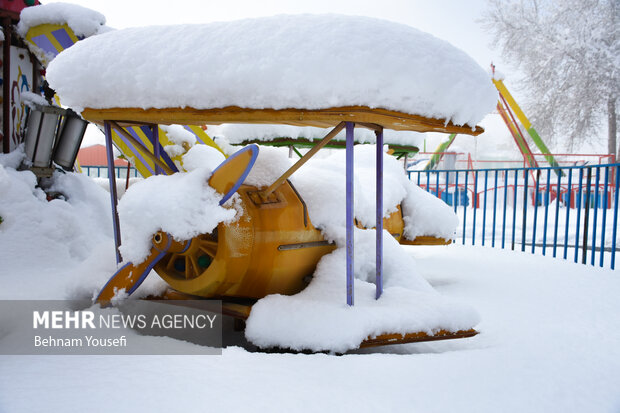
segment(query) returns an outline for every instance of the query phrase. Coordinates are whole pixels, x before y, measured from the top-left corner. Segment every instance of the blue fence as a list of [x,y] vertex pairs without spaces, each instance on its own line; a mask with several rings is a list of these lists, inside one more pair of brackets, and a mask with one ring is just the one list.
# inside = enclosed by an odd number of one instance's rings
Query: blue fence
[[609,164],[591,166],[457,170],[409,171],[409,178],[453,207],[460,219],[456,240],[466,244],[515,249],[559,257],[581,263],[614,269],[617,243],[618,209],[620,174],[620,164]]
[[[99,177],[108,178],[108,170],[107,166],[96,166],[82,165],[81,168],[82,172],[91,177]],[[126,178],[128,170],[126,166],[115,166],[115,174],[117,178]],[[129,177],[139,177],[141,176],[135,168],[129,168]]]

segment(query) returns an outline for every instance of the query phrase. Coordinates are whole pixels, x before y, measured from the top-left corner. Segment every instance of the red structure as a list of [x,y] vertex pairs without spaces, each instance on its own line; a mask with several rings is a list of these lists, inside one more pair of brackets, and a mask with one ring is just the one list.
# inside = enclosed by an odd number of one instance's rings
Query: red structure
[[[99,145],[99,144],[79,149],[77,157],[78,161],[81,166],[107,166],[106,149],[104,145]],[[114,162],[114,166],[120,166],[127,167],[128,163],[125,159],[116,158]]]

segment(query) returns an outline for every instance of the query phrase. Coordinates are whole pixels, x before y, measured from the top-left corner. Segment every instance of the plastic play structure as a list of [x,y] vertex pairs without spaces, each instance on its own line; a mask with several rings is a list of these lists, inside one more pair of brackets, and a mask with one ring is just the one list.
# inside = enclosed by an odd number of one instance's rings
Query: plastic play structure
[[[281,109],[261,109],[232,106],[210,109],[172,106],[150,108],[122,107],[85,108],[80,115],[87,121],[97,124],[104,130],[109,164],[113,166],[113,145],[129,158],[144,177],[161,174],[169,175],[179,171],[174,157],[170,157],[162,148],[170,142],[160,125],[183,125],[196,136],[198,143],[218,147],[199,125],[229,123],[274,124],[331,128],[330,132],[269,186],[259,187],[243,184],[261,149],[255,143],[249,144],[226,159],[213,173],[207,183],[222,195],[221,206],[234,194],[238,194],[244,213],[242,217],[231,223],[220,223],[213,232],[201,234],[187,241],[176,241],[170,234],[160,231],[153,234],[150,255],[141,263],[125,262],[102,289],[97,298],[102,305],[109,305],[119,290],[133,293],[153,269],[171,287],[160,299],[217,299],[223,301],[223,313],[242,320],[247,319],[256,300],[271,294],[295,294],[305,288],[320,259],[335,248],[311,222],[305,201],[288,179],[322,148],[328,146],[339,132],[346,130],[346,238],[347,255],[346,274],[346,298],[349,305],[354,305],[353,242],[353,228],[362,226],[354,219],[353,200],[353,149],[355,128],[365,128],[375,132],[377,153],[376,162],[376,298],[383,293],[383,228],[401,244],[414,245],[449,244],[450,240],[425,235],[408,240],[404,235],[404,219],[400,208],[388,217],[383,217],[383,129],[423,132],[433,131],[451,134],[451,140],[458,134],[479,135],[483,128],[454,124],[444,119],[362,105],[356,106],[338,106],[319,109],[300,106]],[[366,338],[359,347],[469,337],[477,334],[474,328],[455,331],[437,329],[431,334],[425,331],[409,331],[403,334],[394,332]],[[46,25],[31,28],[26,39],[53,56],[79,40],[67,25]],[[118,216],[115,176],[110,174],[110,190],[117,263],[123,263],[120,253],[121,235]],[[394,148],[397,155],[415,152],[416,148],[403,146]]]
[[[192,116],[196,123],[243,122],[250,117],[253,121],[301,125],[309,124],[298,120],[302,111],[311,125],[321,124],[335,127],[327,136],[269,187],[261,188],[241,184],[252,166],[259,148],[255,145],[247,146],[230,157],[213,174],[208,183],[224,195],[224,202],[235,192],[240,194],[246,217],[229,224],[220,224],[214,233],[200,235],[186,242],[175,242],[168,234],[160,232],[153,235],[153,246],[147,260],[137,265],[128,262],[113,276],[99,294],[98,301],[107,304],[120,288],[129,293],[133,292],[153,268],[172,288],[164,297],[173,299],[218,298],[223,300],[223,312],[245,320],[251,311],[251,302],[270,294],[293,294],[302,290],[320,258],[335,249],[311,223],[303,200],[287,179],[343,129],[347,129],[347,151],[352,152],[354,126],[372,128],[381,143],[383,127],[402,128],[408,130],[428,130],[478,134],[483,130],[456,126],[437,119],[414,117],[408,114],[368,108],[331,108],[327,110],[309,111],[304,109],[270,110],[258,111],[232,107],[229,111],[184,109],[131,110],[112,108],[108,109],[86,109],[82,114],[88,121],[103,123],[110,143],[112,125],[120,129],[119,122],[153,124],[163,122],[178,123]],[[363,342],[361,347],[389,344],[466,337],[476,334],[474,329],[454,332],[443,331],[431,336],[422,331],[404,335],[387,334]],[[404,223],[400,210],[383,220],[381,227],[386,228],[402,245],[445,244],[451,241],[429,237],[419,237],[411,241],[402,237]],[[352,289],[352,268],[348,268],[349,292],[349,303],[353,304]],[[348,165],[348,193],[351,197],[352,165]],[[381,270],[377,275],[377,296],[381,294]],[[352,198],[346,207],[351,209],[349,227],[353,228]],[[339,122],[341,117],[357,119],[361,122]],[[380,258],[382,238],[377,237],[377,253]],[[377,171],[378,185],[382,184],[380,166]],[[115,232],[120,240],[117,220]],[[393,121],[398,116],[398,125]]]

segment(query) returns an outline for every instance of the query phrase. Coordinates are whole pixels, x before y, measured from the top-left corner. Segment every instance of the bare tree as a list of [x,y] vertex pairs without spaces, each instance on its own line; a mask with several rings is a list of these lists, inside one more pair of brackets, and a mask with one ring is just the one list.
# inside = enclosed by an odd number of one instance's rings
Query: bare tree
[[571,150],[575,146],[598,135],[606,117],[608,128],[608,152],[615,155],[617,151],[616,139],[618,115],[616,109],[620,88],[620,27],[620,0],[489,0],[489,6],[482,20],[483,27],[493,35],[494,44],[500,48],[503,56],[523,73],[520,83],[528,92],[525,107],[542,136]]

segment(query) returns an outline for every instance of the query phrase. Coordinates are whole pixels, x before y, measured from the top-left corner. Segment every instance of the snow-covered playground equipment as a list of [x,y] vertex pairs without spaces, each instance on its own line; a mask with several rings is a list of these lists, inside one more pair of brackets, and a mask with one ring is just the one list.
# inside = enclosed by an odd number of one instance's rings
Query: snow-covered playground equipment
[[[177,160],[164,150],[160,125],[183,125],[197,136],[201,132],[216,147],[199,125],[228,123],[273,124],[328,128],[327,135],[296,163],[284,169],[260,160],[264,150],[252,144],[231,155],[202,183],[220,194],[214,204],[208,196],[199,214],[227,214],[235,218],[222,218],[209,230],[186,231],[183,235],[164,228],[152,232],[146,253],[127,250],[129,258],[101,291],[97,301],[107,305],[120,292],[133,293],[153,268],[171,287],[164,298],[213,298],[223,300],[223,312],[241,319],[256,318],[253,303],[269,295],[305,293],[309,295],[325,284],[324,272],[340,273],[347,292],[341,295],[351,307],[358,293],[363,307],[368,283],[373,283],[378,314],[382,315],[350,342],[330,347],[322,342],[255,339],[257,345],[319,350],[338,350],[377,345],[475,336],[475,317],[458,317],[459,307],[443,303],[430,286],[399,266],[398,244],[449,244],[453,229],[445,230],[452,220],[440,212],[450,209],[408,182],[399,166],[397,176],[383,149],[384,130],[478,134],[483,130],[475,124],[492,109],[496,99],[487,74],[463,53],[444,42],[406,26],[368,18],[305,15],[285,16],[204,25],[140,28],[106,32],[84,39],[52,59],[46,77],[62,101],[104,129],[110,165],[113,144],[147,171],[143,175],[175,175],[183,170],[178,160],[189,150],[186,146]],[[332,207],[328,185],[293,179],[313,161],[314,155],[340,132],[346,131],[346,157],[333,168],[342,170],[344,188],[342,221],[327,218],[318,210]],[[356,174],[360,173],[354,159],[354,128],[370,129],[376,137],[373,196],[375,214],[372,220],[365,205],[356,213]],[[374,231],[375,249],[373,262],[355,267],[354,236],[365,241]],[[121,264],[121,235],[113,174],[109,175],[117,260]],[[384,175],[390,178],[386,185],[404,189],[384,202]],[[194,216],[183,216],[180,207],[165,212],[190,222]],[[415,292],[410,295],[386,287],[398,288],[397,280]],[[326,263],[338,259],[340,250],[344,258],[342,268]],[[193,204],[190,193],[178,203]],[[287,319],[288,314],[280,314],[272,323]],[[153,213],[147,204],[142,210],[145,215]],[[314,308],[323,308],[325,303],[318,299]],[[391,255],[384,261],[384,248]],[[295,308],[303,312],[302,301]]]

